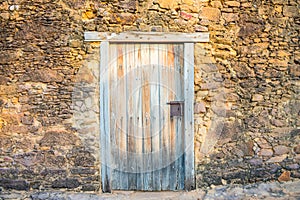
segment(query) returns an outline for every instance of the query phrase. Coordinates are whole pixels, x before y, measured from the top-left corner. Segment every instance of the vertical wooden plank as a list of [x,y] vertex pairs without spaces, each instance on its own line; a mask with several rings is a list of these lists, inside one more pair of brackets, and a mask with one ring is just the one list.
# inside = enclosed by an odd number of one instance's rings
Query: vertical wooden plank
[[170,190],[170,161],[171,163],[170,154],[170,134],[171,130],[170,113],[170,105],[166,104],[170,101],[173,100],[174,96],[173,90],[174,80],[173,74],[174,68],[173,70],[172,55],[169,61],[168,52],[169,54],[168,48],[169,44],[160,44],[161,50],[160,49],[161,60],[161,64],[163,68],[162,71],[162,76],[161,83],[162,85],[160,93],[161,97],[161,106],[163,106],[164,112],[162,116],[162,127],[163,125],[162,134],[162,145],[161,149],[162,153],[161,157],[162,161],[162,181],[161,179],[162,185],[162,190]]
[[159,123],[158,132],[158,138],[159,142],[158,149],[156,154],[158,158],[157,169],[155,176],[156,174],[156,183],[154,189],[157,190],[161,190],[162,178],[162,164],[163,160],[162,147],[162,141],[163,121],[163,102],[162,104],[163,99],[162,94],[164,90],[164,87],[162,83],[162,78],[163,80],[162,73],[163,69],[162,62],[162,58],[161,51],[162,53],[161,45],[157,44],[156,47],[157,48],[156,51],[158,55],[157,62],[158,84],[157,82],[158,92],[158,119]]
[[[177,181],[176,189],[180,190],[184,189],[184,170],[183,155],[184,151],[183,142],[183,120],[183,116],[176,118],[176,140],[175,165]],[[184,66],[183,59],[183,44],[176,44],[178,45],[174,45],[175,61],[175,82],[176,100],[182,101],[184,99],[183,96],[183,86],[182,88],[183,82],[183,64]]]
[[[179,187],[179,189],[184,189],[184,176],[185,178],[184,169],[185,169],[184,166],[185,166],[184,163],[184,116],[182,119],[182,126],[181,145],[181,150],[180,154],[181,154],[179,162],[180,167],[179,170],[180,171],[179,178],[180,182]],[[180,72],[182,87],[182,97],[184,100],[184,45],[182,44],[180,52],[180,60],[181,72]]]
[[136,95],[136,113],[137,121],[135,126],[136,144],[136,163],[137,169],[136,180],[137,184],[136,189],[138,190],[142,190],[143,188],[143,171],[144,173],[143,166],[143,103],[142,99],[143,91],[142,74],[141,59],[142,61],[141,54],[141,44],[135,44],[134,49],[134,57],[136,69],[136,75],[135,90],[137,94]]
[[[122,160],[123,152],[122,154],[123,143],[122,138],[123,140],[124,122],[124,113],[122,101],[120,98],[113,98],[114,101],[116,101],[115,109],[116,111],[116,132],[117,146],[118,152],[117,150],[116,165],[117,169],[115,171],[114,175],[114,179],[116,179],[117,184],[115,188],[112,189],[121,189],[122,182],[121,181],[122,167],[123,165]],[[116,59],[116,75],[115,82],[116,86],[115,90],[118,96],[125,96],[124,87],[125,82],[124,79],[125,71],[123,65],[123,47],[118,44],[114,44],[110,46],[112,47],[110,48],[114,48]]]
[[102,166],[101,164],[102,186],[102,192],[111,192],[111,173],[109,165],[110,165],[110,120],[109,111],[110,107],[109,102],[109,79],[108,66],[109,56],[108,52],[109,44],[108,42],[102,42],[100,46],[100,69],[101,67],[100,74],[100,124],[101,156],[101,160]]
[[[177,186],[177,167],[175,163],[176,161],[176,151],[178,147],[177,146],[177,126],[178,116],[173,116],[175,117],[170,118],[171,122],[170,137],[170,174],[169,178],[170,184],[170,190],[176,190]],[[176,63],[176,57],[174,49],[175,44],[172,44],[168,45],[168,63],[171,67],[170,75],[172,78],[172,82],[170,83],[170,87],[171,87],[173,92],[172,96],[172,100],[181,100],[179,96],[178,95],[178,88],[177,88],[179,84],[177,81],[178,81],[176,67],[178,67],[178,63]]]
[[119,184],[119,174],[118,170],[119,156],[119,140],[118,135],[117,120],[117,116],[118,114],[116,109],[117,101],[116,103],[117,91],[117,48],[116,44],[111,44],[109,47],[109,59],[110,57],[109,66],[109,83],[110,99],[109,97],[110,105],[110,130],[111,140],[110,138],[111,146],[111,165],[110,165],[112,169],[112,189],[117,189]]
[[160,151],[160,111],[160,72],[159,59],[158,44],[151,44],[150,46],[151,76],[151,92],[150,96],[151,112],[151,123],[152,145],[152,162],[153,170],[152,174],[153,178],[153,190],[157,190],[156,191],[161,189],[161,182],[160,184],[161,177],[160,162],[161,164]]
[[119,159],[120,157],[119,163],[120,179],[119,181],[120,185],[119,189],[126,190],[128,189],[128,176],[126,172],[127,170],[127,120],[128,122],[127,115],[127,104],[121,99],[127,99],[127,67],[126,63],[127,63],[125,54],[126,52],[125,45],[123,44],[118,44],[118,78],[118,85],[119,89],[118,108],[119,118],[118,122],[120,131],[119,130],[120,135],[119,136],[120,140],[119,153]]
[[184,46],[184,96],[185,100],[184,109],[184,146],[185,152],[184,156],[185,170],[185,189],[188,190],[195,188],[194,167],[194,122],[193,118],[194,90],[194,43],[185,43]]
[[127,98],[125,103],[126,103],[128,107],[127,111],[128,121],[128,127],[127,131],[128,143],[127,159],[128,171],[127,170],[128,176],[128,189],[131,190],[136,190],[136,183],[137,185],[136,178],[136,138],[135,133],[136,135],[136,130],[135,126],[137,122],[137,114],[136,110],[137,102],[136,96],[137,96],[135,88],[136,88],[136,80],[137,78],[134,54],[134,44],[126,44],[127,72],[126,76],[127,78]]
[[150,53],[149,44],[141,44],[141,52],[142,64],[143,68],[142,69],[142,81],[144,86],[143,88],[142,95],[143,107],[142,105],[143,113],[143,139],[144,137],[143,144],[143,168],[144,172],[143,177],[143,189],[141,190],[149,191],[147,190],[152,190],[152,175],[151,170],[152,172],[151,151],[152,151],[151,146],[151,134],[150,123],[151,125],[150,100],[151,90],[150,83],[151,85],[150,78],[150,71],[151,67],[149,66],[150,60]]

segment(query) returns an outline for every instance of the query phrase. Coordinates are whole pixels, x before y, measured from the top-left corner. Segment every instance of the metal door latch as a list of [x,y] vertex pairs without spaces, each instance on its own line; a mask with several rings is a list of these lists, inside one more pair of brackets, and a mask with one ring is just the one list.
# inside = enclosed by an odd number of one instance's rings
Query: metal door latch
[[170,105],[170,117],[179,116],[183,116],[183,107],[184,101],[171,101],[166,104]]

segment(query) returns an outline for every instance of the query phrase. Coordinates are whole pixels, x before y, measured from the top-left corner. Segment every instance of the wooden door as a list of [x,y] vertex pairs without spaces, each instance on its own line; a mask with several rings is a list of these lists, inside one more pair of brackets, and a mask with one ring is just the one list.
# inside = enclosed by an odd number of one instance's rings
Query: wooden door
[[[101,47],[100,104],[101,147],[102,179],[102,188],[105,193],[114,190],[136,190],[151,191],[192,189],[194,185],[193,130],[193,108],[193,92],[191,80],[193,84],[192,58],[190,46],[183,43],[174,44],[112,43],[107,42]],[[172,117],[170,102],[178,102],[175,106],[178,111]],[[192,60],[188,62],[187,57]]]

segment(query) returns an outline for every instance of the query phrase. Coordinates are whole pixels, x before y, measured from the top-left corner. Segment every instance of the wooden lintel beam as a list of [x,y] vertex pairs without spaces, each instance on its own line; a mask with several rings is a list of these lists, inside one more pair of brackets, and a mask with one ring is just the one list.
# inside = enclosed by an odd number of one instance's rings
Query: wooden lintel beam
[[126,32],[120,33],[100,32],[84,32],[84,37],[85,41],[90,42],[97,41],[120,42],[124,42],[128,43],[133,42],[138,43],[136,42],[147,43],[188,43],[205,42],[209,42],[209,33],[207,32],[195,33],[183,33],[161,32]]

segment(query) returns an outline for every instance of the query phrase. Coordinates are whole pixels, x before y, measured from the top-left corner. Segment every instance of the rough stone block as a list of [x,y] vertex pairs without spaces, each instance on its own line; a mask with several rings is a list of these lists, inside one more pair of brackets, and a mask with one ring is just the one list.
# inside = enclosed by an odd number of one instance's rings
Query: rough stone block
[[241,170],[243,169],[235,169],[234,171],[226,172],[223,174],[222,178],[226,180],[230,183],[234,183],[241,184],[245,182],[245,179],[247,179],[249,175],[250,174],[246,171]]
[[122,1],[118,1],[118,6],[123,9],[125,10],[123,11],[130,12],[135,12],[137,8],[138,2],[136,1],[129,0],[126,0]]
[[82,186],[82,190],[85,191],[98,191],[100,186],[98,185],[88,184],[86,184]]
[[195,2],[195,0],[182,0],[182,4],[191,5],[193,5]]
[[115,13],[117,14],[113,14],[111,19],[111,23],[114,23],[124,25],[131,25],[135,22],[136,18],[136,15],[135,15],[131,13]]
[[262,42],[264,43],[256,43],[252,45],[248,48],[248,52],[247,53],[255,54],[260,53],[267,49],[270,44],[266,42]]
[[174,9],[176,6],[177,8],[178,2],[182,2],[178,0],[173,1],[175,0],[158,0],[157,2],[160,6],[162,8],[170,9]]
[[9,95],[16,94],[17,92],[17,86],[13,85],[6,86],[4,85],[0,85],[0,95]]
[[[48,152],[52,152],[50,151],[44,153],[45,157],[45,165],[46,163],[48,167],[53,167],[58,168],[63,167],[66,163],[66,158],[64,156],[56,155],[55,155]],[[47,149],[47,147],[43,147],[47,150],[51,149],[49,148],[52,148],[48,146],[48,147],[49,149]]]
[[283,182],[291,180],[290,179],[291,172],[289,171],[285,171],[279,176],[278,181]]
[[75,134],[64,131],[48,131],[50,132],[46,132],[43,137],[39,142],[40,146],[58,146],[75,145],[78,141],[79,143],[79,139]]
[[295,163],[293,164],[289,164],[291,165],[286,166],[286,169],[291,170],[296,170],[300,168],[299,164]]
[[257,181],[259,181],[271,179],[271,175],[269,171],[264,168],[260,167],[262,168],[251,168],[250,171],[250,175],[251,179],[253,179]]
[[163,32],[163,27],[161,26],[150,26],[151,33],[152,32]]
[[[291,177],[300,179],[300,173],[296,171],[294,171],[291,173]],[[299,190],[298,189],[298,191],[299,191]]]
[[29,190],[29,186],[30,187],[28,182],[24,180],[16,180],[4,179],[0,179],[0,186],[6,189],[24,190]]
[[58,179],[53,182],[52,185],[53,188],[66,188],[70,189],[79,187],[80,185],[80,181],[79,183],[78,179],[70,178],[66,178],[68,179]]
[[264,28],[264,25],[259,23],[244,23],[246,24],[241,24],[241,28],[238,34],[240,35],[238,36],[244,37],[257,34],[261,32]]
[[200,10],[199,17],[201,19],[205,19],[213,21],[218,21],[220,19],[221,13],[219,9],[215,8],[208,7],[204,7]]
[[247,64],[245,63],[239,63],[236,67],[234,66],[235,71],[238,78],[242,78],[255,77],[255,73],[253,69],[249,68]]
[[249,141],[246,141],[242,143],[238,146],[241,146],[239,147],[242,151],[245,156],[250,156],[254,155],[253,146],[254,148],[254,142],[251,140],[247,140]]
[[31,200],[42,200],[47,199],[51,196],[50,195],[48,192],[38,192],[36,193],[35,193],[29,196],[33,199]]
[[76,148],[72,148],[74,149],[68,154],[68,157],[73,165],[79,167],[77,166],[87,167],[94,166],[95,160],[95,159],[92,154],[88,151]]
[[253,5],[249,2],[244,2],[240,5],[242,6],[240,7],[249,8]]
[[194,112],[195,114],[204,113],[206,112],[205,104],[202,102],[197,102],[194,107]]
[[200,67],[200,69],[207,73],[214,72],[218,71],[218,67],[214,64],[202,64]]
[[15,169],[7,168],[0,168],[0,177],[4,179],[10,179],[8,178],[16,180],[17,179],[19,175],[19,171]]
[[210,185],[208,186],[213,185],[222,185],[222,176],[220,175],[214,174],[216,175],[210,174],[205,174],[202,180],[199,180],[203,182],[202,184],[204,183]]
[[76,76],[77,80],[75,81],[85,83],[92,84],[95,78],[93,75],[91,70],[86,67],[84,67],[80,69],[78,73],[78,76]]
[[288,65],[288,60],[273,59],[269,59],[269,63],[273,64],[274,66],[278,66],[287,67]]
[[208,27],[200,25],[195,25],[194,31],[195,30],[197,32],[207,32],[208,31]]
[[222,16],[226,22],[232,22],[240,20],[239,19],[239,17],[237,13],[222,13]]
[[279,163],[283,161],[285,161],[283,160],[287,158],[287,154],[285,154],[283,155],[273,157],[268,160],[267,159],[267,163]]
[[0,75],[0,85],[6,85],[9,80],[9,78],[2,75]]
[[271,149],[261,149],[258,154],[258,155],[262,156],[266,156],[266,157],[274,155],[273,154],[273,150]]
[[275,119],[271,120],[271,124],[277,127],[284,127],[286,124],[286,120],[282,120]]
[[67,171],[64,169],[46,169],[42,171],[41,174],[43,176],[48,178],[50,177],[54,178],[65,177],[67,176]]
[[34,118],[30,116],[25,116],[21,118],[21,122],[26,125],[32,125],[34,120]]
[[294,65],[290,65],[290,70],[289,70],[292,77],[300,77],[300,65],[298,64],[292,64]]
[[284,50],[280,50],[278,51],[277,52],[277,56],[280,57],[288,57],[292,54]]
[[259,101],[263,101],[264,99],[263,95],[259,94],[254,94],[252,97],[252,101],[255,102]]
[[74,48],[77,48],[81,46],[82,44],[83,43],[79,40],[71,40],[70,42],[70,46]]
[[277,4],[286,4],[289,3],[285,0],[272,0],[272,3]]
[[223,6],[221,2],[222,1],[211,1],[210,3],[212,7],[217,8],[222,8]]
[[236,140],[235,139],[235,137],[238,137],[239,133],[242,132],[242,128],[241,127],[237,121],[232,121],[234,122],[225,122],[220,124],[219,128],[221,129],[221,132],[218,143],[222,144],[226,141]]
[[0,17],[4,19],[4,20],[8,20],[10,16],[9,12],[4,12],[0,14]]
[[264,16],[264,15],[268,15],[270,11],[270,7],[268,6],[260,6],[258,10],[258,15],[265,17]]
[[28,166],[33,166],[41,163],[44,162],[44,157],[41,152],[35,153],[37,152],[28,152],[20,154],[14,156],[14,160],[19,163],[25,166],[30,167]]
[[263,165],[263,160],[259,158],[253,158],[248,161],[249,163],[250,164],[254,166],[259,166]]
[[287,17],[299,17],[299,8],[298,10],[297,6],[284,6],[283,9],[283,15]]
[[186,13],[188,12],[181,11],[180,14],[181,17],[186,20],[190,20],[193,16],[191,13]]
[[84,20],[88,20],[92,19],[96,17],[96,13],[91,10],[89,10],[87,11],[82,13],[82,19]]
[[72,170],[71,168],[71,173],[74,174],[95,174],[96,172],[96,170],[91,168],[73,168]]
[[55,70],[47,69],[38,69],[40,70],[35,70],[30,72],[27,74],[23,75],[20,79],[23,81],[32,80],[30,81],[37,82],[42,82],[46,83],[53,82],[62,82],[63,80],[63,76],[56,71]]
[[225,4],[226,5],[230,7],[239,7],[240,6],[240,2],[236,1],[226,1]]

